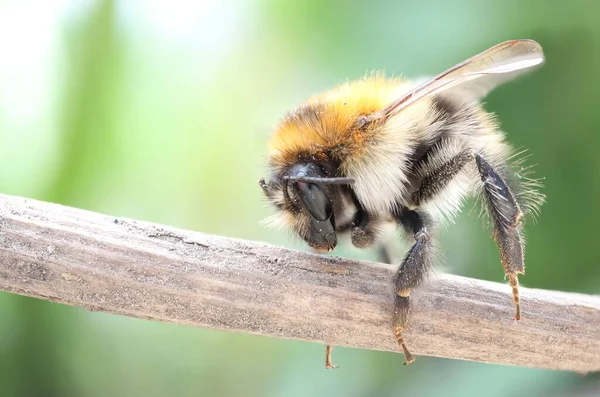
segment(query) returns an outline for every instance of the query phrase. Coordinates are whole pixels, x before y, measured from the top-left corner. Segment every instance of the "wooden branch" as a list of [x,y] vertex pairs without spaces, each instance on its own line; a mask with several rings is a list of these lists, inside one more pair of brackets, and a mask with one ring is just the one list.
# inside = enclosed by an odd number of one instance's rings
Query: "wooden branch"
[[[368,349],[398,351],[391,329],[393,267],[377,264],[317,255],[252,242],[214,236],[104,215],[32,200],[0,195],[0,289],[15,293],[94,310],[141,318],[210,328]],[[584,373],[600,370],[600,297],[569,293],[522,288],[523,321],[513,322],[513,306],[508,285],[439,274],[414,294],[414,308],[406,339],[414,354],[534,367],[575,371]]]

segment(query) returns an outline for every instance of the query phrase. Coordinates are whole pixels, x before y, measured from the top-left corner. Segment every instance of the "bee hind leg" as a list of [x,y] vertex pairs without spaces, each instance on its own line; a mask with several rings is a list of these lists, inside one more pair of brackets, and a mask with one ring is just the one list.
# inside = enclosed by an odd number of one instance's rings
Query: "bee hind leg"
[[429,228],[429,221],[426,215],[420,212],[404,209],[397,216],[398,222],[405,228],[407,232],[413,235],[415,241],[402,262],[399,268],[394,281],[395,285],[395,297],[393,321],[393,329],[396,340],[404,352],[405,358],[405,364],[409,364],[414,361],[414,358],[408,349],[404,340],[403,333],[409,320],[410,302],[410,293],[424,278],[431,264],[433,257],[433,243]]
[[513,300],[516,307],[515,320],[521,320],[521,309],[518,282],[518,274],[524,274],[524,245],[521,228],[523,213],[513,193],[503,177],[492,166],[489,162],[480,155],[476,155],[477,166],[483,183],[483,192],[488,209],[493,222],[493,237],[500,251],[501,261],[507,277],[512,288]]

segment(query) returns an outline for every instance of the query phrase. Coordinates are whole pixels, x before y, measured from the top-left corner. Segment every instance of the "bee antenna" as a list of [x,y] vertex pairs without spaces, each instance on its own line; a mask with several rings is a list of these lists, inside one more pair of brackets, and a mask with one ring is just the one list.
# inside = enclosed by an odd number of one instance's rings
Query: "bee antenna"
[[324,177],[313,177],[307,176],[301,175],[303,176],[284,176],[283,179],[287,181],[294,182],[314,183],[318,184],[327,185],[336,185],[353,184],[357,181],[353,178],[341,177],[330,177],[332,178]]

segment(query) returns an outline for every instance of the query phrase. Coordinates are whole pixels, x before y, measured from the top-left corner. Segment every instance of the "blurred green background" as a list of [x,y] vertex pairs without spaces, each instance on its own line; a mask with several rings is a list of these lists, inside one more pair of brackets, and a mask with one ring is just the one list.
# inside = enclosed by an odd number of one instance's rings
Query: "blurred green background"
[[[97,211],[233,237],[258,240],[305,249],[303,245],[259,224],[271,212],[264,204],[256,181],[262,176],[270,130],[279,116],[307,96],[374,69],[415,77],[440,71],[500,41],[513,38],[534,38],[544,46],[548,61],[541,70],[495,91],[487,100],[487,108],[497,112],[512,144],[529,148],[539,176],[544,176],[548,201],[537,224],[528,225],[527,276],[520,278],[525,286],[591,293],[600,293],[600,251],[596,249],[600,211],[600,177],[598,93],[600,89],[600,2],[580,0],[568,2],[538,1],[323,1],[106,1],[98,0],[0,1],[0,191]],[[337,371],[324,370],[322,345],[176,326],[95,313],[0,292],[0,396],[334,396],[563,396],[599,377],[422,357],[407,369],[400,354],[336,348]],[[468,207],[455,225],[442,233],[446,272],[502,282],[503,274],[493,242]],[[373,258],[371,254],[344,247],[336,255]]]

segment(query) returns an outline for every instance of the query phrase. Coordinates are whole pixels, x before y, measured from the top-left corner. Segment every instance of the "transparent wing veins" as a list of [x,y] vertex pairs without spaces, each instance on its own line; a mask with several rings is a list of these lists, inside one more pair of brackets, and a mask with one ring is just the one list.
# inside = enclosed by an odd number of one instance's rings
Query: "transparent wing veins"
[[476,101],[480,100],[496,87],[509,81],[543,63],[544,57],[541,46],[533,40],[512,40],[498,44],[483,52],[470,58],[412,89],[380,112],[379,117],[389,118],[423,98],[438,94],[443,92],[462,96],[465,100]]

